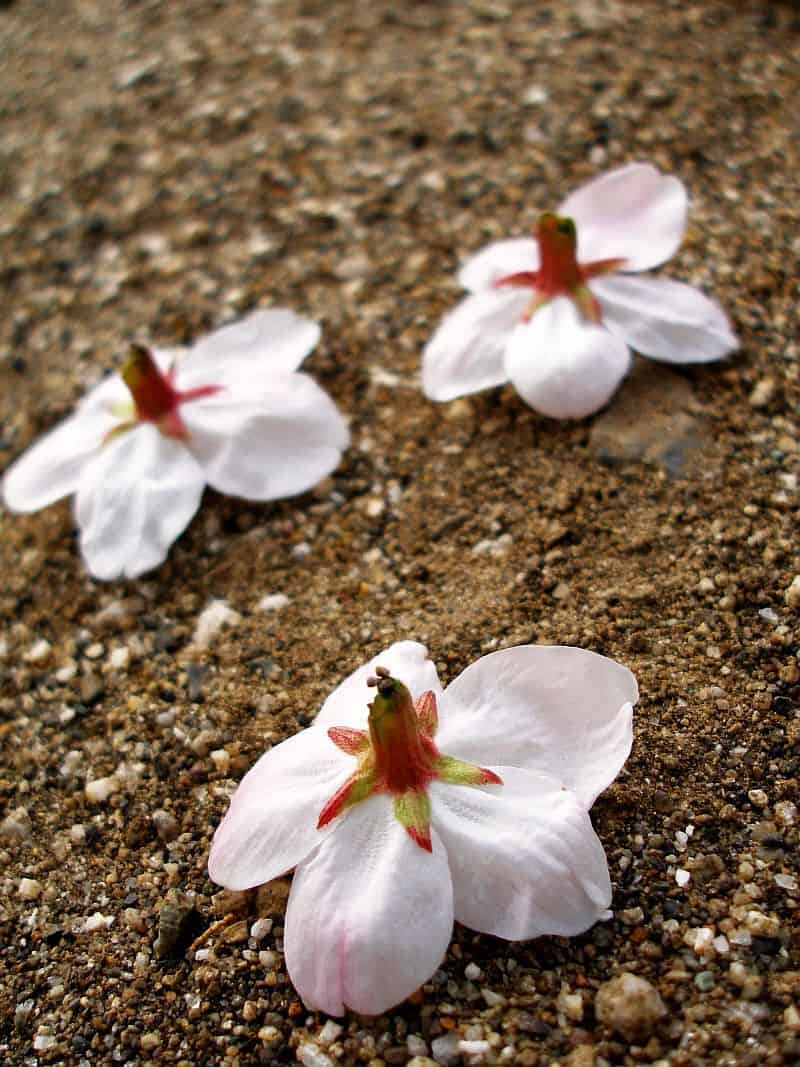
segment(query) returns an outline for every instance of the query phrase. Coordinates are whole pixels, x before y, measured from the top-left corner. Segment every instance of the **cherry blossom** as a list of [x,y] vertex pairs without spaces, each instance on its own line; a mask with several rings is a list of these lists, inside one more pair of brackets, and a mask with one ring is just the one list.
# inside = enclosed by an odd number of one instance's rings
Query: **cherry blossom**
[[432,975],[446,954],[454,919],[475,930],[510,940],[581,933],[608,914],[611,886],[605,854],[587,813],[596,797],[613,781],[630,753],[633,707],[639,696],[632,672],[608,658],[577,648],[526,645],[499,651],[477,660],[444,690],[423,645],[406,640],[395,644],[355,671],[329,695],[312,726],[266,752],[243,779],[213,840],[209,861],[210,878],[230,889],[245,890],[295,869],[286,916],[284,944],[288,973],[307,1007],[340,1016],[346,1009],[378,1015],[406,998]]
[[122,371],[103,380],[85,395],[75,411],[14,462],[3,477],[3,501],[12,512],[31,512],[74,493],[74,515],[80,531],[80,548],[88,569],[96,578],[136,577],[162,563],[170,547],[194,516],[206,484],[223,493],[261,502],[299,494],[334,470],[348,441],[347,425],[330,397],[298,367],[320,338],[319,325],[284,309],[260,310],[203,338],[187,350],[157,350],[134,344]]
[[605,406],[630,368],[631,348],[648,357],[672,363],[701,363],[719,359],[736,349],[738,342],[720,306],[691,286],[662,277],[639,277],[639,273],[667,261],[679,247],[686,225],[688,206],[687,190],[677,178],[663,175],[652,164],[634,163],[600,176],[569,195],[555,214],[542,214],[533,237],[494,241],[465,262],[458,279],[469,295],[444,319],[426,347],[423,358],[423,388],[429,399],[444,401],[511,381],[527,403],[541,413],[554,418],[583,418]]

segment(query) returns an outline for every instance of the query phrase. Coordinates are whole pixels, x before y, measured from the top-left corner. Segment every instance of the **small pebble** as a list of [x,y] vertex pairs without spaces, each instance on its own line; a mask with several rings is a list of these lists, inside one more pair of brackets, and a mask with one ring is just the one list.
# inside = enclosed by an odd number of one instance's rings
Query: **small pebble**
[[25,662],[35,664],[43,663],[49,658],[51,651],[51,645],[46,639],[39,639],[24,655]]
[[19,897],[26,900],[34,900],[38,899],[42,892],[43,887],[38,880],[30,878],[22,878],[19,883],[18,892]]
[[334,1061],[316,1045],[309,1043],[299,1045],[296,1055],[298,1061],[305,1067],[334,1067]]
[[796,575],[793,579],[791,583],[784,593],[784,598],[787,605],[794,610],[800,609],[800,575]]
[[470,962],[465,969],[465,977],[471,981],[477,981],[483,976],[483,972],[479,966],[473,962]]
[[680,868],[678,868],[675,873],[675,880],[678,886],[682,888],[688,884],[691,878],[691,873],[687,870]]
[[272,918],[260,918],[253,923],[250,929],[250,937],[259,942],[263,940],[272,930],[273,922]]
[[694,983],[700,992],[708,992],[715,987],[715,974],[711,971],[702,971],[694,976]]
[[595,1000],[595,1013],[599,1020],[631,1041],[635,1040],[640,1043],[651,1035],[656,1026],[668,1012],[658,991],[652,984],[642,977],[627,972],[600,985]]
[[130,651],[127,647],[123,646],[112,649],[109,658],[110,665],[113,669],[120,670],[124,670],[128,668],[130,661]]
[[461,1055],[458,1036],[452,1032],[447,1034],[434,1038],[431,1044],[431,1051],[433,1059],[444,1067],[451,1067],[459,1062]]
[[6,816],[0,824],[0,842],[7,844],[17,844],[25,841],[30,837],[32,828],[30,819],[27,809],[23,807],[18,807]]
[[174,816],[169,812],[163,809],[159,809],[152,813],[151,818],[156,830],[157,835],[163,842],[168,843],[176,839],[180,832],[178,823]]
[[340,1024],[328,1019],[317,1037],[320,1043],[327,1046],[335,1042],[343,1032],[343,1028]]
[[87,798],[91,803],[100,804],[104,803],[119,787],[119,782],[115,777],[109,776],[87,782],[85,786],[85,794]]
[[261,598],[257,605],[257,609],[262,612],[276,612],[282,610],[289,605],[290,601],[289,597],[284,594],[268,594]]
[[240,614],[229,607],[227,601],[220,599],[213,599],[198,617],[192,641],[194,648],[205,649],[211,645],[224,627],[232,628],[239,624],[241,620]]

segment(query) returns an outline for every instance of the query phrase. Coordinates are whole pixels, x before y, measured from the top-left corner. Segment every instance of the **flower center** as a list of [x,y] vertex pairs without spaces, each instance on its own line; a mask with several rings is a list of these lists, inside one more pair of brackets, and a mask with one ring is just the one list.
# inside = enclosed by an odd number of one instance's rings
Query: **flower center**
[[472,786],[503,783],[494,772],[441,754],[434,741],[438,720],[435,694],[431,691],[424,692],[415,703],[405,685],[392,677],[384,668],[377,667],[375,678],[368,679],[368,685],[378,690],[369,708],[368,731],[336,727],[328,729],[328,736],[341,750],[357,758],[357,768],[324,806],[317,821],[319,830],[350,807],[377,793],[392,795],[394,813],[412,839],[425,850],[432,851],[430,831],[430,801],[426,789],[432,781],[437,780],[456,785]]
[[564,296],[572,299],[582,316],[590,322],[599,323],[602,319],[601,308],[588,283],[594,277],[619,270],[625,261],[621,258],[611,258],[580,264],[577,259],[577,234],[574,220],[547,213],[541,216],[535,234],[539,249],[540,265],[538,271],[524,271],[502,277],[495,282],[495,286],[511,286],[532,288],[534,294],[523,315],[523,321],[528,322],[537,310],[555,297]]
[[[181,439],[189,438],[188,430],[180,416],[179,408],[182,403],[213,395],[224,387],[217,385],[203,386],[183,391],[175,389],[173,367],[166,374],[162,373],[155,362],[149,349],[139,344],[133,344],[128,357],[121,371],[121,375],[131,394],[134,406],[134,422],[151,422],[165,435]],[[116,429],[128,429],[132,425],[130,420]]]

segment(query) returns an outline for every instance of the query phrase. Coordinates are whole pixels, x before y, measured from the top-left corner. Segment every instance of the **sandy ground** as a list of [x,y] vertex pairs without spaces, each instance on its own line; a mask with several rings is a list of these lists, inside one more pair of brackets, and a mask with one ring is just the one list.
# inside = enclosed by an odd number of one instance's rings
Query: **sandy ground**
[[[798,544],[797,109],[800,20],[795,5],[763,2],[321,2],[22,0],[0,5],[0,468],[61,417],[102,370],[119,364],[131,337],[180,344],[256,305],[286,304],[323,322],[323,341],[308,365],[352,417],[353,445],[335,476],[299,500],[260,507],[211,494],[166,564],[144,581],[103,585],[88,579],[78,559],[68,503],[25,518],[0,513],[0,1057],[6,1063],[284,1063],[457,1064],[790,1064],[800,1059],[800,962],[798,958],[798,615],[784,595],[800,566]],[[527,641],[578,644],[625,661],[641,681],[634,750],[625,771],[592,812],[614,877],[614,919],[581,937],[510,945],[457,927],[446,961],[417,997],[383,1019],[344,1018],[340,1029],[304,1010],[287,979],[281,950],[286,884],[238,898],[218,897],[205,872],[209,841],[235,783],[264,748],[309,723],[325,695],[349,671],[395,638],[424,640],[446,680],[487,650]],[[647,158],[686,181],[694,204],[686,241],[668,273],[711,290],[734,318],[743,349],[729,364],[684,373],[642,364],[604,416],[561,426],[535,416],[508,388],[439,407],[422,399],[417,379],[421,346],[457,294],[452,272],[461,258],[493,237],[522,233],[578,183],[612,165]],[[597,992],[622,971],[643,977],[667,1008],[659,1019],[622,995],[610,1024]],[[212,596],[226,599],[242,620],[205,652],[190,647],[197,616]],[[117,791],[91,802],[85,782],[111,775]],[[260,612],[259,599],[278,592],[290,598],[282,612]],[[187,945],[231,912],[195,955]]]

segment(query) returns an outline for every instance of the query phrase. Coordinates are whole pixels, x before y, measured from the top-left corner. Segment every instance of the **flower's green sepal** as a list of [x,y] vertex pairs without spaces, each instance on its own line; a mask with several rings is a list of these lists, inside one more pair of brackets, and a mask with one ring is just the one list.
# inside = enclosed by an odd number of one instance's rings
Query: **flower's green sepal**
[[447,784],[470,786],[475,786],[491,784],[503,784],[501,779],[495,772],[449,756],[440,756],[437,762],[437,779]]
[[432,844],[430,828],[430,818],[431,808],[428,794],[424,791],[414,791],[410,790],[394,799],[393,807],[394,815],[405,829],[409,836],[415,843],[428,852],[432,852]]

